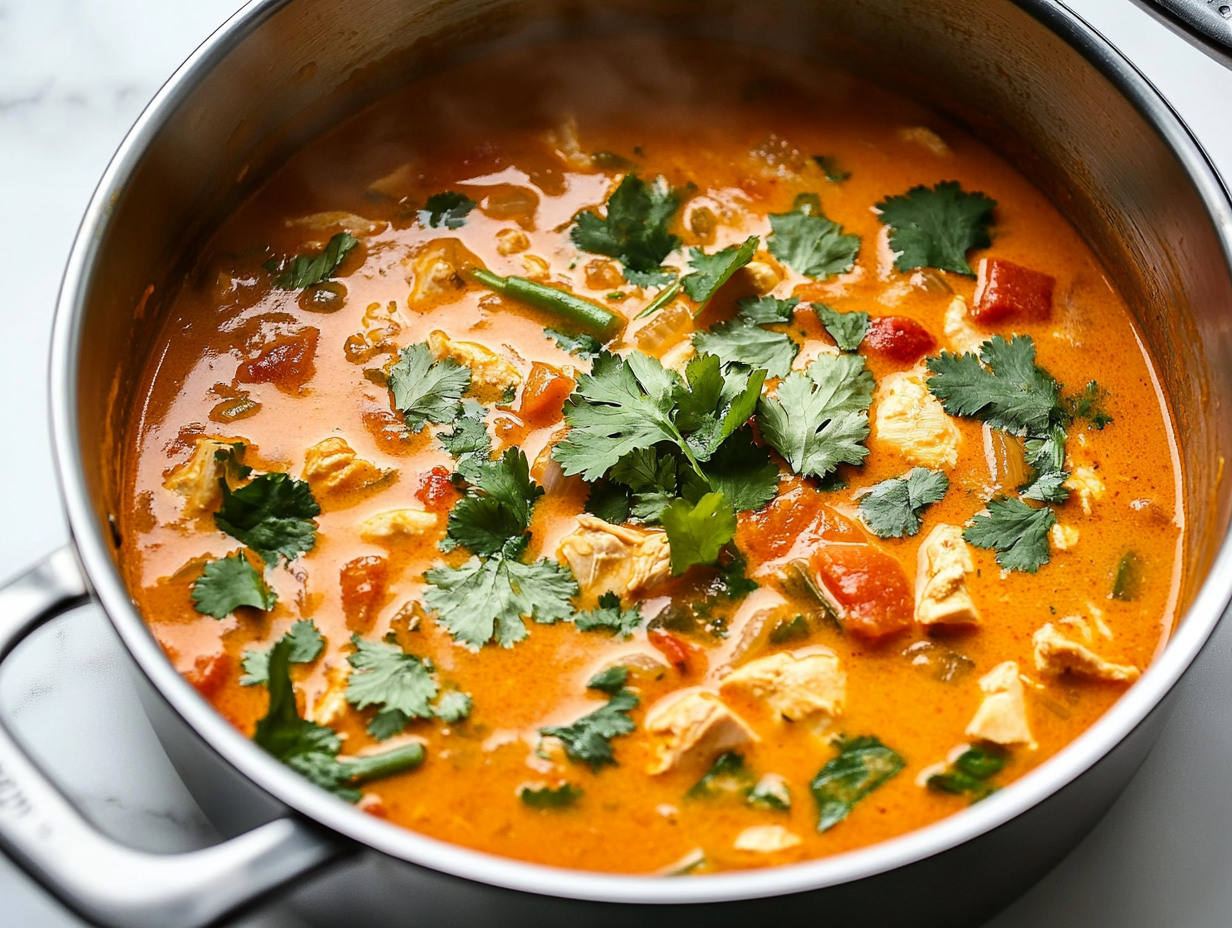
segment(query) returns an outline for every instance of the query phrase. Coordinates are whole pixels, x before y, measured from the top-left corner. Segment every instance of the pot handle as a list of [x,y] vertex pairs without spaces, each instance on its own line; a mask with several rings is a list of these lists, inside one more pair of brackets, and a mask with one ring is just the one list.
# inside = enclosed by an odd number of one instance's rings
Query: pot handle
[[[0,848],[69,908],[96,924],[117,928],[199,928],[335,856],[341,848],[298,819],[286,818],[274,820],[220,844],[192,852],[162,855],[137,851],[108,838],[84,818],[37,767],[0,721]],[[88,600],[90,592],[72,545],[57,551],[0,589],[0,662],[28,634],[48,620]]]

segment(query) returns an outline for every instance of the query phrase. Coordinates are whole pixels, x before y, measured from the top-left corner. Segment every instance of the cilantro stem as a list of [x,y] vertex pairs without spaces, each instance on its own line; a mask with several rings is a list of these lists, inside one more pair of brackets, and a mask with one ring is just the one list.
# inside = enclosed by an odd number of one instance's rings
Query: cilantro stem
[[348,774],[348,782],[357,785],[397,774],[416,768],[422,764],[425,758],[425,750],[422,744],[415,742],[377,754],[352,757],[339,761]]
[[502,277],[481,268],[470,268],[470,274],[477,282],[500,293],[557,315],[607,340],[614,336],[619,330],[623,321],[621,317],[596,303],[558,289],[518,276]]
[[663,289],[659,293],[635,318],[639,319],[647,317],[669,303],[680,292],[682,285],[681,278],[677,279]]

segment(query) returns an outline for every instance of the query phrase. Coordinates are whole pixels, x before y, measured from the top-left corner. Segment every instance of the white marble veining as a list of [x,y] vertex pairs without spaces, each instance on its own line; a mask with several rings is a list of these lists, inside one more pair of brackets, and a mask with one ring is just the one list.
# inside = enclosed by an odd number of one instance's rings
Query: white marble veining
[[[113,150],[148,99],[194,47],[235,10],[238,0],[0,0],[0,494],[0,582],[68,540],[52,466],[44,383],[52,309],[63,266],[81,213]],[[1094,834],[1040,884],[990,923],[986,928],[1215,928],[1232,923],[1232,806],[1223,795],[1227,770],[1232,769],[1232,627],[1217,634],[1182,686],[1172,723],[1128,792]],[[97,608],[87,607],[47,627],[19,649],[0,674],[0,710],[67,791],[99,826],[136,846],[163,852],[208,843],[212,833],[161,753],[122,668],[119,644]],[[1227,177],[1232,177],[1232,75],[1125,0],[1073,0],[1068,4],[1136,60],[1189,123]],[[69,928],[82,925],[0,856],[0,923],[21,928]],[[283,916],[266,913],[245,919],[244,925],[294,925]]]

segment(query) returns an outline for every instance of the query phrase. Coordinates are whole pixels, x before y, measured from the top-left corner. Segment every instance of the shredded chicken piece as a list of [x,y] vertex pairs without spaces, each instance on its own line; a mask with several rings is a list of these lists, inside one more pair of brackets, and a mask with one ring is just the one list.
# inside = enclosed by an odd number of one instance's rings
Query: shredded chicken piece
[[833,718],[842,713],[846,694],[846,678],[836,653],[826,650],[798,655],[792,652],[782,652],[750,662],[725,676],[720,682],[720,690],[725,696],[734,693],[763,701],[775,714],[794,722],[816,713]]
[[1136,666],[1112,663],[1102,658],[1089,648],[1066,637],[1050,622],[1037,630],[1033,636],[1035,666],[1041,672],[1057,675],[1068,672],[1104,681],[1132,683],[1138,679],[1141,672]]
[[319,232],[338,230],[344,230],[357,237],[369,236],[380,232],[389,224],[384,221],[370,220],[347,211],[325,211],[287,220],[285,224],[288,228],[303,227]]
[[1056,523],[1051,527],[1050,536],[1053,547],[1060,551],[1070,550],[1078,543],[1080,532],[1077,527]]
[[921,146],[935,155],[942,157],[950,155],[951,150],[941,137],[931,130],[923,126],[901,127],[897,133],[901,140]]
[[979,680],[979,687],[986,694],[978,710],[965,732],[967,736],[1003,745],[1024,744],[1033,749],[1037,747],[1028,724],[1023,684],[1020,678],[1018,664],[1013,661],[1006,661],[996,666]]
[[437,360],[448,357],[469,368],[472,376],[470,393],[482,402],[496,402],[502,400],[508,390],[515,388],[522,383],[522,375],[513,364],[490,349],[478,343],[454,340],[438,329],[428,335],[428,345]]
[[404,508],[382,512],[367,519],[359,527],[360,537],[367,542],[386,546],[420,537],[436,529],[439,523],[439,515],[419,509]]
[[327,687],[311,701],[305,713],[306,719],[320,725],[332,725],[349,709],[345,696],[349,680],[350,666],[344,663],[329,666],[326,672]]
[[557,554],[571,568],[583,594],[596,596],[612,590],[623,597],[634,597],[670,576],[670,549],[666,534],[611,524],[588,514],[580,514],[578,518],[578,529],[561,540]]
[[193,455],[185,462],[175,467],[164,481],[164,487],[184,497],[184,514],[190,516],[199,515],[215,507],[221,500],[219,481],[224,472],[224,464],[216,459],[216,453],[230,448],[234,441],[215,437],[197,437]]
[[875,404],[875,433],[879,441],[888,446],[903,460],[910,464],[934,468],[943,467],[952,468],[957,464],[961,434],[945,412],[939,400],[931,395],[922,376],[914,373],[899,372],[883,378],[878,386]]
[[800,837],[780,825],[764,825],[745,828],[737,837],[733,845],[735,849],[755,853],[776,853],[799,845],[803,842]]
[[711,757],[758,739],[751,729],[714,694],[706,691],[692,690],[670,694],[650,708],[645,719],[645,729],[651,739],[652,757],[646,771],[652,775],[660,774],[678,765],[687,756]]
[[962,527],[940,523],[927,536],[918,550],[917,561],[915,618],[920,625],[949,624],[976,625],[980,623],[980,616],[967,586],[967,575],[974,571],[974,565],[969,548],[962,536]]
[[949,341],[951,350],[957,353],[978,352],[979,346],[987,337],[971,321],[966,300],[960,296],[955,296],[948,306],[944,316],[943,331]]
[[388,477],[393,471],[384,471],[368,461],[361,459],[343,438],[335,436],[325,439],[308,448],[305,454],[304,479],[308,481],[314,496],[319,498],[333,494],[360,490],[375,485]]
[[1089,516],[1092,512],[1092,501],[1100,499],[1106,491],[1106,487],[1093,468],[1085,466],[1080,466],[1073,469],[1069,477],[1064,481],[1063,486],[1076,494],[1084,514]]

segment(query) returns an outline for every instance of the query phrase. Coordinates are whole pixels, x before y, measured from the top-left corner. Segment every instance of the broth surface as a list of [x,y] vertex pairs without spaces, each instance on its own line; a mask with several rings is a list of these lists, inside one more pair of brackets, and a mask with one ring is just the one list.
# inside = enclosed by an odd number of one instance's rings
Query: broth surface
[[[269,702],[266,685],[241,685],[246,650],[270,648],[298,620],[311,619],[327,643],[320,657],[291,666],[301,711],[342,734],[346,756],[416,739],[427,748],[422,767],[364,785],[361,808],[421,833],[494,854],[563,867],[626,873],[723,870],[790,863],[869,845],[961,812],[973,799],[924,785],[971,737],[965,733],[986,696],[978,682],[1002,662],[1015,661],[1035,744],[984,745],[1006,764],[986,785],[1003,788],[1055,754],[1110,707],[1126,684],[1037,667],[1033,637],[1047,623],[1111,663],[1144,669],[1164,643],[1175,617],[1182,526],[1179,465],[1165,403],[1123,300],[1090,249],[1044,196],[992,151],[934,113],[874,86],[779,55],[716,44],[625,40],[552,45],[472,63],[417,82],[356,116],[302,151],[222,226],[169,308],[128,435],[123,556],[131,591],[170,659],[239,730],[252,735]],[[560,410],[521,416],[534,363],[582,373],[591,365],[544,335],[545,327],[570,330],[559,318],[473,282],[465,265],[537,280],[597,302],[629,322],[608,348],[678,361],[690,336],[734,317],[739,299],[761,293],[800,300],[782,331],[802,347],[795,366],[838,351],[810,305],[915,320],[933,337],[930,354],[967,351],[994,334],[1032,336],[1038,363],[1075,396],[1097,381],[1111,422],[1099,430],[1084,418],[1068,425],[1066,471],[1094,474],[1099,487],[1058,502],[1049,560],[1034,573],[1002,570],[991,550],[968,545],[975,569],[964,580],[982,620],[977,626],[919,624],[880,638],[853,633],[783,578],[786,561],[824,546],[758,512],[741,512],[733,544],[759,588],[745,597],[713,593],[721,572],[700,566],[623,599],[644,617],[630,637],[526,620],[528,635],[511,647],[463,648],[424,604],[426,569],[466,562],[467,551],[441,552],[447,515],[422,534],[365,541],[361,523],[390,509],[425,509],[423,480],[458,467],[431,424],[415,434],[393,407],[387,377],[401,350],[436,333],[493,349],[516,367],[521,383],[512,394],[483,400],[494,454],[520,446],[547,494],[535,504],[525,560],[556,557],[588,499],[583,481],[543,466],[543,452],[565,432]],[[217,503],[195,512],[170,482],[206,437],[245,444],[244,465],[303,478],[307,450],[334,436],[387,475],[366,488],[315,495],[322,508],[312,550],[263,573],[278,600],[270,611],[244,607],[221,620],[195,610],[191,593],[206,563],[241,547],[213,521]],[[757,699],[722,696],[758,739],[739,747],[749,782],[709,796],[688,795],[721,752],[698,749],[656,775],[646,712],[674,692],[695,688],[714,693],[730,671],[782,651],[804,657],[829,651],[847,676],[842,711],[784,721]],[[946,329],[954,298],[976,306],[976,278],[928,268],[901,272],[874,203],[946,180],[996,199],[991,244],[967,255],[1010,262],[1055,277],[1050,317]],[[687,273],[689,247],[712,253],[759,235],[758,253],[683,330],[661,339],[652,330],[672,307],[635,319],[661,288],[628,283],[617,260],[581,251],[569,236],[578,212],[599,210],[628,173],[682,191],[671,229],[684,242],[665,262]],[[1015,494],[998,454],[1023,452],[974,418],[948,416],[960,438],[946,496],[923,511],[918,535],[877,539],[860,520],[860,494],[911,467],[878,427],[878,391],[863,465],[840,467],[841,487],[794,475],[779,457],[781,507],[806,521],[829,514],[841,534],[892,558],[913,591],[920,545],[938,524],[965,526],[998,494]],[[342,702],[353,633],[430,660],[441,688],[470,694],[470,717],[454,722],[417,718],[384,746],[364,730],[375,713]],[[851,271],[811,278],[767,253],[770,214],[789,214],[799,194],[817,194],[823,214],[861,242]],[[839,752],[836,736],[874,736],[904,759],[904,769],[854,804],[846,819],[821,832],[810,782]],[[610,665],[629,666],[635,731],[610,738],[615,764],[596,768],[572,759],[539,729],[567,725],[607,702],[587,681]],[[279,290],[266,262],[319,253],[343,229],[358,238],[327,287]],[[454,229],[420,217],[430,197],[450,190],[477,203]],[[903,370],[927,377],[922,361],[898,361],[864,345],[859,351],[880,387]],[[791,791],[787,811],[749,803],[740,791],[772,773]],[[570,783],[582,795],[563,809],[529,806],[519,792]],[[779,622],[804,615],[801,637],[754,635],[759,609]],[[705,603],[709,618],[683,630],[661,621],[677,603]],[[1117,575],[1132,550],[1133,595],[1113,598]],[[260,362],[277,345],[291,346],[264,383]],[[583,589],[574,606],[593,611],[597,596]],[[689,656],[679,668],[670,649],[683,645]]]

